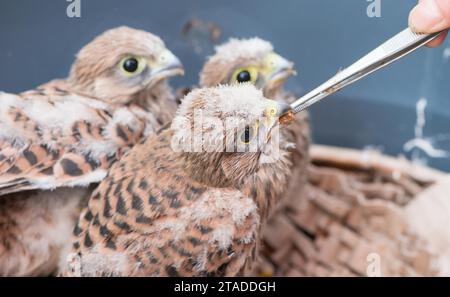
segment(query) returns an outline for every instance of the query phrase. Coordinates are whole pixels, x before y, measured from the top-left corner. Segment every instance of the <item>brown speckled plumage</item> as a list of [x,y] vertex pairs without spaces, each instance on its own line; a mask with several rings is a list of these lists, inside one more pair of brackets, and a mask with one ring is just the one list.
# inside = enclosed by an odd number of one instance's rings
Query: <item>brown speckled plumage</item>
[[[181,63],[166,49],[162,40],[150,33],[125,27],[119,27],[105,32],[82,49],[73,65],[68,79],[51,81],[35,89],[17,95],[0,93],[0,212],[4,213],[0,226],[0,275],[45,275],[55,271],[60,253],[70,241],[71,228],[60,230],[58,236],[51,235],[56,225],[73,226],[83,201],[90,196],[89,186],[99,182],[105,177],[108,168],[121,157],[123,153],[149,135],[153,134],[165,123],[171,119],[176,109],[176,103],[172,92],[165,79],[170,76],[181,73]],[[127,56],[136,57],[146,65],[142,72],[135,75],[124,74],[120,63]],[[29,226],[40,240],[31,243]],[[42,223],[34,225],[30,218],[40,218]],[[60,218],[58,210],[71,214]],[[164,55],[165,61],[160,61],[159,57]],[[46,254],[53,254],[50,259]]]
[[[230,276],[241,275],[254,259],[261,225],[266,219],[265,209],[267,202],[253,197],[253,180],[266,179],[259,174],[263,156],[270,156],[270,142],[261,143],[257,151],[233,152],[212,151],[190,152],[175,150],[173,144],[178,135],[187,142],[191,128],[181,124],[180,118],[187,118],[193,128],[194,109],[202,109],[206,121],[202,126],[203,134],[210,130],[209,116],[218,117],[223,124],[229,115],[239,115],[248,126],[266,113],[267,108],[275,106],[281,111],[281,105],[263,97],[262,93],[249,84],[235,86],[225,86],[195,90],[184,98],[171,127],[130,150],[109,172],[108,176],[100,185],[90,199],[88,207],[84,210],[74,231],[73,253],[69,254],[65,276],[206,276],[221,275]],[[225,143],[234,143],[240,138],[232,138],[233,126],[227,126],[225,134],[204,139],[203,145],[212,139],[219,148]],[[274,178],[289,166],[289,161],[283,153],[275,162],[263,164],[272,170]],[[257,133],[269,139],[277,122],[275,117]]]

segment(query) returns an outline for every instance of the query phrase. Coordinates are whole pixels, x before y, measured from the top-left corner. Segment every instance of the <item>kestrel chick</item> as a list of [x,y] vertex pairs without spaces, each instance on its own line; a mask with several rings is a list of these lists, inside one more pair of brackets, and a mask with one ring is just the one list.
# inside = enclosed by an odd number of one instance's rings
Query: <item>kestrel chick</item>
[[252,263],[259,238],[260,225],[265,221],[267,202],[255,198],[253,185],[249,185],[249,178],[267,178],[260,175],[261,165],[270,166],[276,176],[290,166],[284,155],[278,153],[277,133],[279,129],[278,116],[286,111],[287,105],[267,99],[251,84],[224,86],[194,90],[184,98],[171,127],[137,145],[112,167],[107,177],[94,192],[74,231],[76,238],[64,275],[72,276],[238,276]]
[[232,38],[226,43],[216,47],[216,51],[214,55],[209,57],[202,70],[200,76],[200,86],[212,86],[220,84],[232,84],[248,82],[253,84],[258,88],[263,90],[266,97],[273,99],[277,97],[282,90],[282,84],[287,78],[296,73],[294,69],[294,63],[287,60],[275,52],[270,42],[255,37],[248,39],[238,39]]
[[[200,75],[200,86],[215,86],[221,84],[235,84],[248,82],[253,84],[264,92],[264,96],[279,102],[289,103],[297,98],[285,92],[282,85],[286,79],[295,73],[294,64],[276,53],[269,42],[258,38],[249,39],[233,39],[222,45],[216,47],[216,53],[207,60]],[[281,200],[287,200],[292,195],[297,196],[303,186],[306,175],[306,167],[309,161],[310,130],[308,112],[301,112],[297,117],[295,122],[281,131],[281,149],[288,152],[292,165],[286,177],[272,181],[271,192],[264,191],[264,186],[260,181],[256,181],[258,194],[266,197],[261,198],[281,206]],[[267,176],[275,176],[269,166],[266,173]],[[272,206],[271,211],[277,208]]]
[[70,236],[82,205],[91,193],[90,186],[101,181],[105,176],[108,168],[127,150],[142,139],[158,130],[163,123],[171,120],[176,109],[176,102],[166,81],[168,77],[182,73],[181,63],[166,47],[160,38],[150,33],[125,27],[120,27],[105,32],[83,48],[79,53],[67,80],[55,80],[36,89],[17,95],[0,93],[0,196],[0,275],[45,275],[53,272],[57,265],[59,255],[66,245],[70,245]]

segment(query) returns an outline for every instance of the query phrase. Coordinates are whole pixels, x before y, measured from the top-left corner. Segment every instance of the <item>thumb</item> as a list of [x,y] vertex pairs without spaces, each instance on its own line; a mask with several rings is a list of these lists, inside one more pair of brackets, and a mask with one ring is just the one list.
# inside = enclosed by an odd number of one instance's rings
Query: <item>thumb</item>
[[423,33],[432,33],[440,31],[446,29],[450,28],[450,0],[420,0],[419,4],[410,12],[409,19],[409,25],[413,31]]

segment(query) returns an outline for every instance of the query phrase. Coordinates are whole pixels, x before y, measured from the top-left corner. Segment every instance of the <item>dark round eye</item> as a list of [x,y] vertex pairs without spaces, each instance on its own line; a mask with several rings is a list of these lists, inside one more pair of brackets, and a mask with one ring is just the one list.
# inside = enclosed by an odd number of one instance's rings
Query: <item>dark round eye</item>
[[139,65],[138,61],[134,58],[127,58],[123,63],[123,69],[128,72],[131,73],[133,73],[138,69]]
[[241,135],[241,141],[246,144],[250,142],[253,137],[254,132],[252,127],[251,127],[247,125],[247,127],[246,125],[244,131]]
[[251,75],[248,70],[244,70],[238,73],[236,78],[239,83],[241,83],[251,81]]

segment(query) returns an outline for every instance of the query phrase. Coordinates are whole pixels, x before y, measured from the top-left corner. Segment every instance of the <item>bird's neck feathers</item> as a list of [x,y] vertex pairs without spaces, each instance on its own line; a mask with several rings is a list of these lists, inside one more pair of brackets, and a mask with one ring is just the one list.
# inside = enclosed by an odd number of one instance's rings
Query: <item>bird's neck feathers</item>
[[223,153],[205,152],[186,152],[178,154],[183,161],[183,169],[187,175],[198,182],[206,185],[212,187],[229,187],[234,185],[231,179],[225,175],[221,167],[223,157]]
[[[177,152],[171,149],[170,143],[175,133],[172,129],[163,130],[159,135],[159,142],[163,142],[168,149],[161,153],[161,158],[176,160],[174,169],[178,172],[183,172],[186,177],[206,186],[219,188],[228,187],[234,188],[241,191],[245,196],[253,199],[258,207],[261,217],[267,218],[269,214],[269,210],[274,208],[278,204],[278,200],[282,198],[282,194],[290,174],[290,169],[291,163],[287,151],[281,150],[281,156],[277,161],[269,163],[259,163],[260,153],[249,153],[239,154],[216,152]],[[155,148],[148,146],[148,151],[154,152]]]
[[285,152],[281,152],[282,156],[277,162],[260,164],[259,160],[259,155],[254,153],[245,153],[245,155],[213,153],[184,153],[183,158],[184,169],[188,176],[194,179],[198,182],[213,187],[231,187],[241,191],[247,197],[253,199],[258,207],[260,214],[263,219],[267,218],[271,209],[278,205],[284,191],[290,174],[290,169],[291,163]]
[[155,116],[157,120],[160,125],[166,124],[167,122],[171,121],[175,114],[177,107],[176,98],[174,94],[172,89],[166,80],[164,80],[159,82],[152,86],[148,87],[136,94],[135,99],[130,102],[130,104],[134,104],[151,113]]

